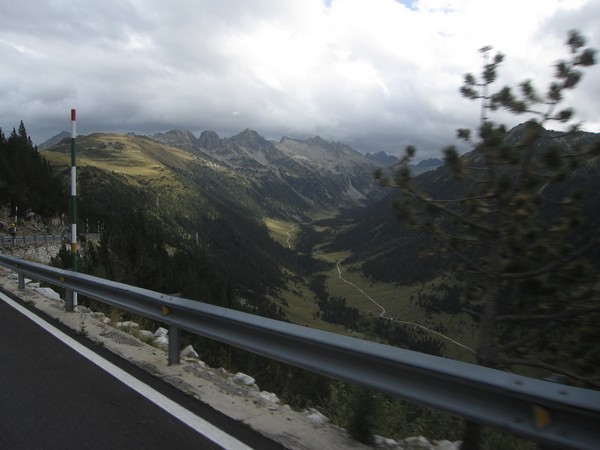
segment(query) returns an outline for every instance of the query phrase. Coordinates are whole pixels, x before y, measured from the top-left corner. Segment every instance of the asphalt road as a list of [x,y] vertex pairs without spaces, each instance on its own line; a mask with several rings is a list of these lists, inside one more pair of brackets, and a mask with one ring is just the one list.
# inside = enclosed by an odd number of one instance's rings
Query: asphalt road
[[[0,298],[0,449],[215,449],[223,447],[206,438],[147,399],[69,347]],[[282,449],[281,445],[270,440],[191,397],[102,348],[97,346],[47,316],[43,319],[162,394],[231,435],[242,444],[239,448]],[[236,445],[225,444],[224,447],[236,448]],[[13,294],[1,291],[14,300]]]

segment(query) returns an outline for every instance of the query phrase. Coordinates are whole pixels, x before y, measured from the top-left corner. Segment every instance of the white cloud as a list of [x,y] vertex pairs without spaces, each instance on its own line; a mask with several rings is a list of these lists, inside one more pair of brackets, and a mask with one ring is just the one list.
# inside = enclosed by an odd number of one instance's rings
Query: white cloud
[[[287,135],[303,138],[319,134],[325,139],[343,141],[362,151],[398,151],[408,143],[417,144],[426,157],[453,141],[455,128],[478,123],[479,105],[462,100],[458,91],[464,72],[478,72],[481,62],[477,49],[488,44],[508,55],[501,71],[501,83],[514,83],[525,79],[548,80],[554,62],[565,55],[563,42],[569,29],[580,29],[593,47],[600,48],[600,36],[594,19],[600,12],[595,0],[423,0],[398,2],[391,0],[239,0],[224,2],[180,0],[170,1],[106,1],[25,2],[0,5],[0,47],[3,60],[0,124],[7,131],[22,119],[37,143],[68,127],[70,108],[77,107],[79,132],[118,131],[155,132],[177,127],[199,132],[207,128],[228,136],[249,127],[272,139]],[[588,72],[580,88],[569,97],[591,130],[598,131],[598,67]]]

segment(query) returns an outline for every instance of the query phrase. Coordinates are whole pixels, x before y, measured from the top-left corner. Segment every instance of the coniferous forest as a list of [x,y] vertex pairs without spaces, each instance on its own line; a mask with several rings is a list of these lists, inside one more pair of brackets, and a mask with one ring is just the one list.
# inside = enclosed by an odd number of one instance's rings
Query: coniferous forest
[[0,205],[9,206],[14,214],[17,208],[24,215],[28,210],[47,217],[65,210],[68,203],[67,190],[61,179],[54,174],[51,165],[41,156],[29,137],[22,120],[17,130],[13,129],[7,138],[0,127]]

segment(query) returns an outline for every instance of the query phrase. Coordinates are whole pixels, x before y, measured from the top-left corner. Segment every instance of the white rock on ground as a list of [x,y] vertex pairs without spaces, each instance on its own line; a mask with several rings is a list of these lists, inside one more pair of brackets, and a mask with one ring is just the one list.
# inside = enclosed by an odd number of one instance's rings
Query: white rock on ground
[[314,408],[310,408],[306,410],[305,409],[304,413],[306,417],[309,421],[315,425],[323,425],[328,423],[329,419],[321,413],[315,409]]
[[247,386],[249,386],[255,384],[255,379],[252,377],[248,375],[241,372],[237,372],[233,377],[234,382],[243,384]]
[[443,441],[437,441],[435,444],[434,449],[437,450],[459,450],[460,448],[461,442],[459,441],[453,442],[445,440],[441,440]]
[[265,391],[261,391],[259,394],[261,398],[265,400],[267,402],[276,404],[280,403],[280,401],[277,395],[273,393]]
[[274,411],[279,409],[281,405],[280,406],[280,401],[276,394],[270,392],[264,391],[260,391],[257,395],[262,403],[270,410]]
[[198,358],[199,356],[192,345],[188,345],[180,352],[181,356],[191,358]]
[[398,446],[398,444],[396,440],[390,438],[386,438],[375,434],[374,439],[375,444],[379,447],[392,449],[396,449]]
[[35,289],[35,291],[39,293],[43,296],[53,300],[61,301],[61,297],[60,296],[57,292],[50,288],[46,287],[40,287]]
[[155,343],[159,345],[166,346],[168,346],[169,341],[167,336],[159,336],[155,338]]
[[445,440],[437,441],[430,441],[424,437],[420,436],[418,437],[410,437],[396,443],[396,446],[388,447],[389,448],[407,450],[459,450],[461,442],[459,441],[453,442]]
[[404,439],[404,443],[409,446],[407,448],[411,450],[433,450],[433,446],[431,444],[425,437],[420,436],[418,437],[412,437]]
[[142,330],[144,329],[140,330],[139,329],[138,333],[141,338],[148,339],[154,339],[154,333],[148,330]]
[[159,337],[164,337],[168,335],[168,330],[162,327],[160,327],[154,332],[154,336],[158,338]]
[[139,328],[139,324],[135,323],[137,322],[129,321],[124,321],[122,322],[117,322],[116,324],[117,328],[130,329],[137,329]]

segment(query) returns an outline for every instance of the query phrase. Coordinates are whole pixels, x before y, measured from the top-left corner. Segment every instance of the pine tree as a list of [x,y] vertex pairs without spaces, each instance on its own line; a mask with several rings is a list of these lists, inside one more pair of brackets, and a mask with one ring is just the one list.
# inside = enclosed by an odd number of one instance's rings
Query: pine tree
[[[538,91],[530,80],[520,83],[518,95],[509,86],[490,92],[498,77],[498,69],[505,59],[502,54],[490,55],[491,47],[481,48],[484,61],[481,77],[466,74],[461,92],[465,98],[482,102],[481,122],[476,140],[469,129],[459,129],[456,136],[472,145],[473,151],[461,157],[454,146],[443,149],[445,166],[453,175],[459,196],[451,198],[434,198],[419,188],[408,167],[417,150],[409,146],[399,168],[391,180],[380,172],[375,175],[382,184],[398,188],[400,195],[398,205],[399,217],[409,225],[422,229],[438,243],[437,247],[460,263],[459,273],[465,280],[465,294],[480,328],[476,357],[479,364],[504,369],[518,370],[525,367],[566,376],[570,382],[588,386],[600,386],[597,367],[600,360],[598,321],[600,316],[597,270],[589,260],[590,253],[600,242],[599,230],[587,235],[582,233],[581,192],[566,192],[560,188],[581,162],[588,162],[599,150],[599,143],[586,147],[577,143],[577,124],[571,125],[574,115],[573,108],[560,108],[565,92],[576,87],[582,76],[581,68],[594,65],[595,50],[584,48],[585,40],[575,30],[568,35],[569,58],[556,64],[553,79],[544,95]],[[497,109],[530,116],[528,121],[512,130],[491,120],[491,116]],[[467,424],[462,448],[479,448],[479,426]],[[549,132],[544,129],[552,121],[570,125],[567,132]]]
[[50,165],[39,153],[28,135],[22,120],[17,130],[13,129],[7,140],[0,129],[0,205],[10,204],[12,208],[18,207],[20,211],[26,211],[30,209],[45,216],[55,214],[66,206],[67,196],[60,178],[54,174]]

